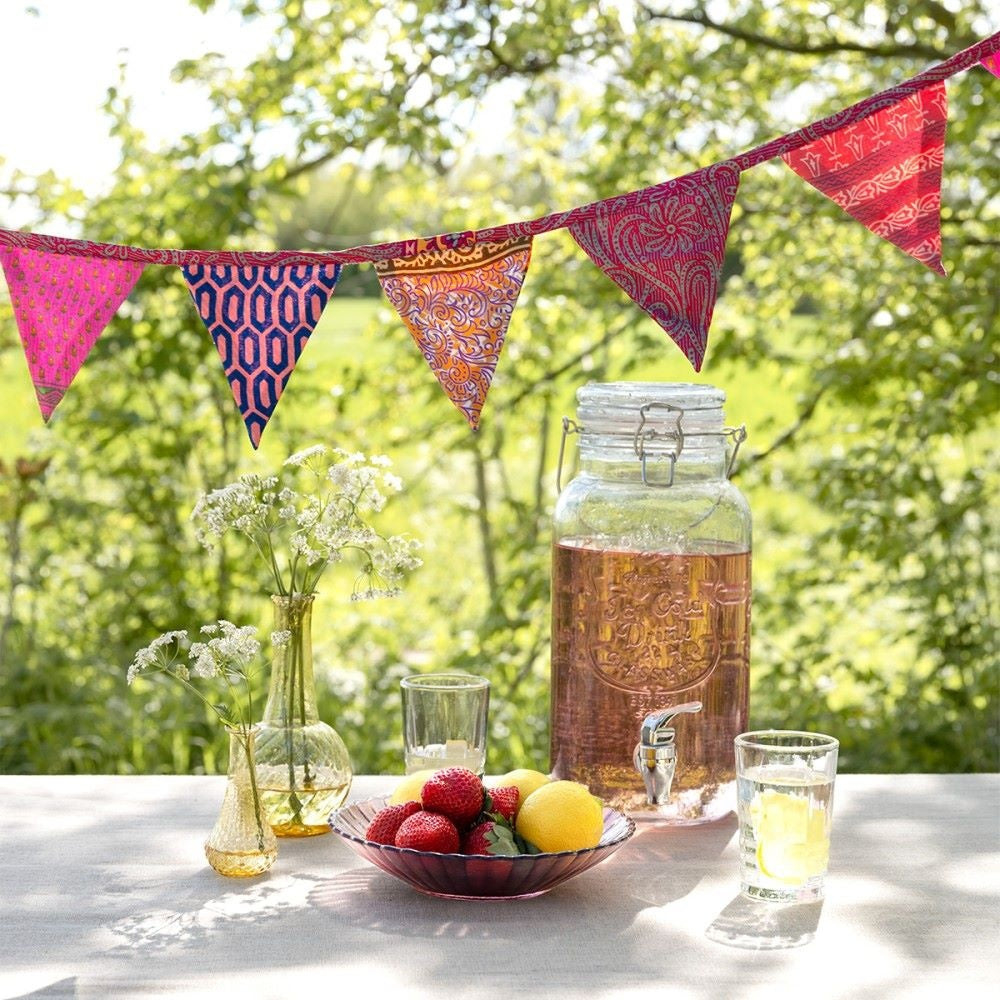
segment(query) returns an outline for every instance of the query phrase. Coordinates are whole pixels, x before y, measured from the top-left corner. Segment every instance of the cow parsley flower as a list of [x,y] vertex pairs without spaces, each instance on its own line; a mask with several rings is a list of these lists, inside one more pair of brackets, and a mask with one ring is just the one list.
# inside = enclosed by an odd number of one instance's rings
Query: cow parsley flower
[[[160,635],[145,647],[137,651],[127,671],[127,682],[130,686],[139,674],[150,671],[167,670],[172,667],[186,674],[187,667],[177,662],[177,652],[186,645],[190,645],[186,630],[174,630]],[[170,650],[175,643],[177,648]]]
[[[248,474],[199,498],[191,516],[200,542],[210,549],[230,532],[245,536],[273,574],[276,594],[312,593],[328,565],[357,557],[363,578],[354,587],[354,598],[395,594],[403,577],[421,564],[416,554],[417,544],[405,536],[383,536],[369,521],[369,515],[382,513],[390,497],[402,491],[401,479],[389,471],[392,462],[384,455],[370,457],[318,444],[290,455],[277,475]],[[195,669],[207,672],[211,667],[211,653],[201,644]]]
[[[254,672],[253,666],[262,650],[253,626],[237,626],[224,619],[199,629],[206,641],[191,642],[187,630],[175,630],[164,633],[136,653],[127,671],[127,682],[131,686],[140,673],[162,673],[177,679],[211,708],[225,725],[246,732],[251,727],[252,713],[251,680]],[[214,698],[207,697],[191,680],[220,678],[225,681],[225,690],[230,696],[230,704],[220,700],[218,692]],[[187,664],[182,658],[187,653]]]

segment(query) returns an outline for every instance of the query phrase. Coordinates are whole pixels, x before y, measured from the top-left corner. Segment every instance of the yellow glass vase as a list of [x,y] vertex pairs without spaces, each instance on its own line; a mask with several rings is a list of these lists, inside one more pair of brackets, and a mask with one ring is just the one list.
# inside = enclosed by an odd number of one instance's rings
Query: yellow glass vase
[[287,641],[278,647],[274,657],[268,697],[263,719],[256,727],[255,760],[264,806],[271,825],[278,837],[306,837],[329,833],[328,816],[347,799],[353,774],[348,752],[342,739],[334,729],[318,718],[312,660],[311,621],[314,593],[272,597],[275,632],[288,633]]
[[228,779],[221,809],[215,825],[205,845],[205,853],[211,867],[220,874],[231,877],[252,877],[266,872],[273,864],[277,855],[277,841],[266,816],[258,785],[254,764],[254,731],[230,729],[230,753]]

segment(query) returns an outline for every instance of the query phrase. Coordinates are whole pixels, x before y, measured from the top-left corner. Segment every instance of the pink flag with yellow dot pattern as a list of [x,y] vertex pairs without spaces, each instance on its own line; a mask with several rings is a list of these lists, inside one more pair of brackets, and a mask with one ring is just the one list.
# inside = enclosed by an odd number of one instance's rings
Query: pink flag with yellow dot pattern
[[42,416],[47,422],[87,357],[94,344],[134,286],[143,270],[144,264],[108,258],[78,256],[23,248],[8,247],[0,250],[0,260],[6,277],[13,309]]

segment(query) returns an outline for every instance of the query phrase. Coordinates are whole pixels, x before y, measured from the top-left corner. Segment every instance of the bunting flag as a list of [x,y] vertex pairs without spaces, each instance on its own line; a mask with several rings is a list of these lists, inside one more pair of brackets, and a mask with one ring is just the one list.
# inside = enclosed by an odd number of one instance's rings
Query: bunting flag
[[940,207],[948,100],[943,83],[936,83],[878,112],[782,156],[790,168],[878,236],[884,238],[941,275],[946,274],[941,259]]
[[597,203],[592,217],[570,225],[571,234],[590,258],[663,328],[691,362],[696,371],[700,371],[707,346],[708,331],[717,296],[731,214],[740,179],[740,169],[726,161],[639,192],[639,197],[629,195]]
[[400,316],[444,391],[474,429],[478,428],[481,412],[501,353],[508,325],[530,262],[531,237],[517,237],[500,242],[463,245],[465,239],[421,241],[414,256],[379,261],[374,264],[383,290]]
[[184,278],[200,315],[212,337],[253,447],[257,449],[263,432],[311,334],[337,284],[341,269],[339,264],[283,266],[237,266],[196,264],[183,267]]
[[942,275],[941,186],[948,107],[944,81],[979,64],[1000,77],[1000,31],[904,81],[812,123],[686,175],[656,185],[530,219],[438,236],[315,252],[288,250],[263,252],[143,248],[0,229],[0,257],[43,417],[47,420],[102,331],[147,264],[181,267],[197,309],[211,334],[251,442],[255,449],[310,335],[335,287],[343,264],[373,263],[381,284],[442,387],[473,429],[477,429],[530,260],[534,236],[567,228],[590,259],[662,327],[699,372],[702,368],[723,265],[732,211],[742,172],[780,156],[798,174],[866,227]]
[[6,278],[13,310],[42,417],[47,423],[99,337],[135,284],[144,268],[144,264],[114,259],[53,253],[22,247],[0,248],[0,258]]

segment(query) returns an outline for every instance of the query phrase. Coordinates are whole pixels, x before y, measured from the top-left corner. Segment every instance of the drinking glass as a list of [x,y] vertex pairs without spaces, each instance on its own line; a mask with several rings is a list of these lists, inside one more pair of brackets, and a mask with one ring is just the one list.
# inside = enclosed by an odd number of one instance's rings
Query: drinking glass
[[442,673],[409,676],[401,680],[405,767],[407,775],[423,769],[459,766],[472,771],[481,777],[485,772],[486,750],[486,730],[490,685],[487,679],[470,674]]
[[740,734],[735,740],[738,806],[741,891],[751,898],[781,902],[801,902],[822,899],[828,862],[834,786],[839,744],[835,738],[821,734],[798,731],[769,730]]

